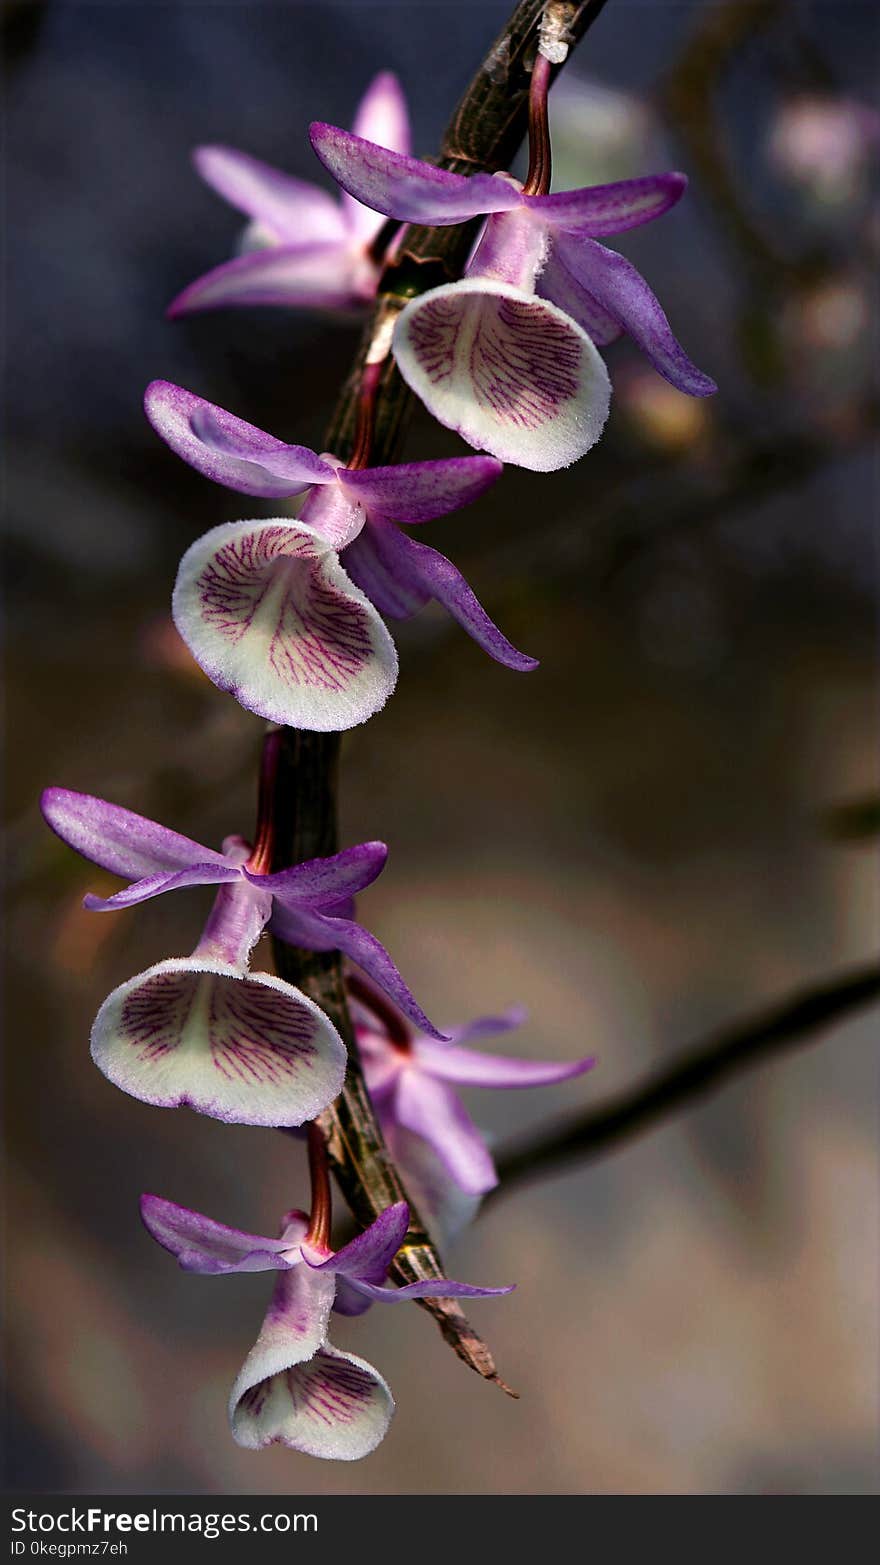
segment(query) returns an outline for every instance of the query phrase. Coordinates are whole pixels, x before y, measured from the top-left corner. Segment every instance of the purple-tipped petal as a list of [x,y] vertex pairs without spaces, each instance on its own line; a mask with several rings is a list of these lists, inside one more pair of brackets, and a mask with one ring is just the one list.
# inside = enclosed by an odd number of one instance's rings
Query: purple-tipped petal
[[[397,79],[391,72],[382,72],[374,78],[361,101],[352,128],[357,137],[404,154],[411,152],[410,125],[405,97]],[[382,225],[381,217],[343,190],[341,197],[341,206],[346,215],[351,233],[368,244]]]
[[59,837],[87,859],[113,873],[132,880],[169,873],[208,862],[229,868],[223,855],[133,812],[93,796],[58,787],[48,787],[41,796],[41,809],[46,822]]
[[457,431],[467,442],[505,461],[537,471],[552,471],[578,460],[599,438],[608,413],[611,385],[603,362],[587,333],[553,304],[512,286],[484,277],[474,277],[436,288],[411,301],[397,318],[392,347],[402,376],[440,422]]
[[393,1109],[384,1110],[381,1103],[378,1107],[380,1123],[390,1154],[399,1170],[421,1216],[442,1253],[475,1219],[482,1199],[481,1194],[466,1193],[452,1178],[433,1145],[422,1137],[403,1127],[393,1116]]
[[340,186],[362,204],[375,211],[400,220],[434,226],[452,225],[482,214],[509,210],[521,203],[519,190],[506,180],[480,173],[468,178],[441,170],[434,166],[383,147],[328,124],[317,121],[310,126],[310,137],[315,153]]
[[339,1093],[345,1073],[346,1051],[334,1027],[313,1001],[292,986],[269,974],[244,974],[236,967],[206,958],[164,960],[118,987],[103,1004],[92,1028],[91,1051],[96,1064],[113,1083],[140,1101],[162,1107],[188,1106],[225,1122],[270,1126],[299,1125],[321,1113]]
[[[141,1217],[149,1233],[163,1247],[174,1255],[182,1269],[203,1274],[217,1274],[285,1269],[293,1264],[280,1253],[291,1247],[291,1238],[275,1239],[248,1233],[226,1226],[200,1213],[182,1207],[152,1194],[143,1194],[140,1200]],[[301,1238],[309,1225],[303,1220]]]
[[409,1222],[409,1209],[406,1202],[399,1202],[385,1209],[368,1228],[337,1252],[323,1260],[313,1260],[306,1245],[303,1251],[303,1260],[314,1270],[332,1271],[353,1280],[378,1281],[383,1280],[405,1236]]
[[388,847],[382,842],[366,842],[342,851],[332,856],[305,861],[291,868],[272,874],[255,875],[245,870],[246,878],[259,888],[269,892],[283,904],[323,910],[336,905],[372,884],[382,871],[387,860]]
[[619,321],[600,306],[597,300],[580,284],[566,264],[558,246],[555,242],[550,248],[545,266],[538,279],[536,290],[539,296],[550,300],[581,327],[599,348],[616,341],[621,335],[623,328]]
[[471,503],[493,486],[503,471],[502,464],[493,458],[478,456],[356,470],[340,469],[337,475],[342,486],[372,514],[412,525],[432,520],[455,511]]
[[433,598],[440,603],[471,637],[496,661],[517,671],[530,671],[537,667],[537,660],[519,651],[507,640],[485,612],[465,579],[453,564],[439,552],[410,538],[391,522],[371,521],[344,553],[344,564],[352,578],[383,613],[395,618],[408,618]]
[[171,875],[164,874],[144,878],[112,896],[104,898],[89,893],[84,897],[83,906],[89,911],[117,911],[170,891],[197,885],[217,884],[240,879],[240,871],[235,867],[212,864],[196,864],[190,868]]
[[356,1317],[365,1313],[371,1308],[372,1301],[362,1293],[357,1291],[355,1287],[345,1277],[337,1276],[336,1281],[336,1293],[333,1308],[334,1312],[345,1317]]
[[374,296],[379,271],[363,249],[337,244],[320,243],[293,247],[289,245],[257,249],[211,269],[181,291],[167,309],[170,319],[219,307],[238,306],[274,306],[342,311],[358,310]]
[[384,70],[372,80],[359,104],[351,131],[356,136],[402,154],[409,154],[411,142],[410,125],[406,99],[396,74]]
[[351,1287],[371,1302],[391,1303],[422,1298],[445,1298],[464,1297],[471,1298],[501,1296],[511,1293],[515,1288],[515,1284],[497,1288],[487,1288],[470,1285],[444,1278],[433,1281],[422,1281],[397,1287],[385,1287],[365,1282],[359,1278],[351,1278],[350,1283]]
[[541,196],[523,196],[522,200],[541,220],[555,228],[600,238],[628,230],[659,217],[679,201],[687,186],[687,177],[679,173],[665,173],[658,175]]
[[403,1127],[428,1141],[437,1153],[451,1178],[467,1193],[480,1196],[499,1182],[494,1164],[484,1141],[454,1090],[443,1082],[427,1075],[414,1063],[410,1068],[401,1072],[396,1086],[393,1103],[393,1115]]
[[338,203],[323,189],[293,177],[245,153],[222,146],[201,146],[194,151],[193,160],[202,179],[234,206],[268,228],[280,241],[298,245],[318,242],[345,243],[346,227]]
[[552,1084],[571,1079],[584,1073],[595,1064],[595,1058],[587,1057],[573,1061],[555,1062],[490,1055],[430,1039],[418,1039],[413,1042],[413,1051],[419,1067],[434,1078],[463,1085],[496,1088],[527,1088]]
[[365,971],[415,1025],[433,1037],[443,1037],[422,1011],[389,954],[376,938],[354,921],[304,909],[276,905],[273,914],[273,927],[282,939],[292,944],[314,951],[340,950]]
[[595,297],[601,308],[614,317],[648,357],[661,375],[679,390],[689,395],[703,397],[717,391],[716,383],[697,368],[680,347],[659,302],[637,270],[622,256],[589,239],[560,236],[557,242],[562,260],[585,289]]
[[174,452],[203,475],[224,486],[240,492],[263,497],[284,497],[297,494],[309,486],[334,483],[334,470],[308,448],[288,444],[177,385],[157,380],[148,385],[144,400],[145,413],[153,428]]
[[347,576],[336,555],[312,529],[286,518],[222,525],[195,542],[181,560],[172,603],[174,622],[197,662],[220,689],[229,690],[244,707],[274,722],[316,731],[340,731],[361,723],[382,707],[396,684],[398,663],[393,641],[373,605]]

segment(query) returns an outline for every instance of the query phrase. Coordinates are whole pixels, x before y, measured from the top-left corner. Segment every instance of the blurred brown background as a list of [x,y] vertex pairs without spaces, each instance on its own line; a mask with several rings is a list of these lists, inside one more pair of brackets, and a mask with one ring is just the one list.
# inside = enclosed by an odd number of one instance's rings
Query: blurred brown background
[[[361,1464],[322,1464],[286,1451],[240,1452],[226,1429],[225,1398],[264,1311],[267,1278],[188,1278],[141,1231],[136,1197],[148,1189],[250,1229],[271,1231],[282,1209],[305,1200],[304,1158],[283,1136],[140,1106],[107,1084],[87,1056],[90,1019],[111,987],[157,959],[191,950],[201,925],[198,891],[109,918],[82,913],[82,893],[111,884],[42,828],[35,801],[46,782],[97,792],[211,843],[251,825],[260,727],[191,665],[168,618],[176,560],[195,535],[222,520],[271,510],[208,484],[162,448],[143,421],[139,397],[153,375],[176,380],[284,437],[317,446],[356,343],[356,326],[265,309],[164,323],[163,308],[182,285],[232,252],[239,220],[195,178],[187,157],[195,143],[220,140],[320,181],[304,132],[312,117],[346,124],[371,75],[391,66],[410,93],[418,151],[434,149],[456,96],[507,14],[506,4],[59,4],[8,7],[8,675],[7,1291],[11,1486],[50,1490],[344,1493],[870,1492],[876,1488],[878,1407],[877,1016],[867,1012],[603,1161],[516,1193],[470,1230],[447,1259],[451,1275],[520,1288],[472,1310],[522,1399],[512,1404],[456,1363],[423,1312],[403,1309],[337,1325],[333,1339],[377,1363],[400,1404],[385,1444]],[[433,610],[400,629],[401,684],[385,712],[345,741],[343,840],[387,839],[391,864],[362,906],[432,1016],[453,1023],[521,1000],[531,1018],[509,1047],[561,1058],[594,1051],[601,1063],[585,1080],[532,1094],[470,1094],[469,1105],[499,1142],[556,1111],[598,1101],[713,1028],[874,954],[879,926],[871,800],[876,797],[876,391],[877,127],[863,109],[876,92],[879,20],[872,4],[665,3],[612,0],[551,100],[559,187],[675,166],[692,176],[681,208],[618,245],[646,271],[686,348],[722,387],[711,403],[691,403],[667,387],[625,342],[608,350],[616,398],[603,442],[576,468],[549,478],[510,470],[490,498],[424,534],[456,560],[507,635],[542,661],[530,677],[500,669]],[[423,414],[406,444],[411,459],[457,449]]]

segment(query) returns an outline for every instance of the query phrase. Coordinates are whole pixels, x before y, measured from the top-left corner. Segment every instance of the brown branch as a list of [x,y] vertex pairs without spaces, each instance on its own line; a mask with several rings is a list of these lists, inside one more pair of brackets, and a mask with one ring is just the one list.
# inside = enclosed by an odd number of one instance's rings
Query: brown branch
[[[441,1278],[441,1261],[387,1151],[365,1087],[347,1005],[340,954],[303,952],[275,941],[278,974],[303,988],[334,1022],[350,1054],[344,1092],[321,1118],[331,1165],[355,1218],[365,1226],[392,1202],[408,1200],[411,1214],[410,1230],[393,1268],[400,1282]],[[525,132],[531,72],[545,0],[522,0],[486,57],[452,117],[442,146],[441,165],[464,172],[493,171],[508,166]],[[275,786],[274,865],[279,868],[309,857],[334,853],[338,846],[336,779],[340,747],[339,736],[284,729]],[[355,447],[359,398],[367,354],[389,316],[399,310],[407,297],[460,275],[474,238],[474,223],[443,229],[412,228],[381,282],[378,299],[324,445],[345,459]],[[411,398],[390,358],[381,374],[375,396],[370,461],[375,464],[394,461]],[[503,1386],[488,1348],[470,1327],[455,1300],[421,1300],[459,1356],[481,1375]],[[592,0],[580,6],[549,1],[565,21],[571,48],[600,14],[606,0]]]
[[722,1030],[640,1084],[584,1115],[570,1117],[501,1153],[497,1161],[500,1183],[489,1199],[496,1199],[518,1185],[567,1165],[588,1161],[615,1150],[633,1136],[652,1129],[681,1109],[724,1086],[734,1076],[809,1041],[817,1033],[851,1012],[880,999],[880,967],[874,966],[844,975],[785,1001],[759,1016]]

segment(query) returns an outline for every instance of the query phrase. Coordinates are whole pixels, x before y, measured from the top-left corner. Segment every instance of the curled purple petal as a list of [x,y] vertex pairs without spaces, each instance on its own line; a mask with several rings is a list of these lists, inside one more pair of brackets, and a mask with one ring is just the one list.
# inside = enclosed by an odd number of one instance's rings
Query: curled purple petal
[[399,1202],[385,1209],[370,1226],[341,1249],[326,1259],[317,1262],[311,1259],[307,1245],[303,1252],[303,1260],[314,1270],[333,1271],[351,1280],[380,1281],[384,1278],[405,1237],[409,1221],[409,1209],[406,1202]]
[[583,328],[594,343],[600,348],[617,340],[624,331],[621,323],[598,304],[598,300],[583,287],[566,264],[558,246],[555,242],[551,246],[544,268],[537,281],[537,294],[555,304]]
[[458,223],[478,215],[509,210],[521,203],[519,189],[504,179],[481,173],[468,178],[439,169],[432,165],[390,150],[326,123],[313,122],[309,135],[316,155],[343,189],[364,205],[373,210],[404,221],[442,226]]
[[384,70],[373,79],[359,104],[352,127],[353,135],[403,154],[410,153],[411,134],[406,99],[398,79],[394,73]]
[[132,880],[169,873],[208,862],[229,868],[223,855],[133,812],[93,796],[58,787],[48,787],[41,796],[41,809],[46,822],[62,840],[92,862],[113,873]]
[[443,1082],[423,1072],[415,1064],[399,1074],[393,1102],[393,1115],[401,1125],[430,1143],[441,1160],[451,1178],[465,1191],[473,1195],[483,1194],[498,1183],[498,1176],[485,1142],[455,1092]]
[[336,905],[372,884],[382,871],[387,860],[388,847],[379,841],[359,844],[329,857],[305,861],[291,868],[272,874],[255,874],[245,870],[245,877],[259,888],[269,892],[284,905],[290,904],[320,910]]
[[412,1045],[419,1067],[436,1079],[464,1085],[503,1088],[527,1088],[552,1084],[571,1079],[584,1073],[596,1064],[593,1056],[571,1061],[556,1062],[490,1055],[430,1039],[417,1039]]
[[[206,1216],[151,1194],[143,1194],[140,1200],[141,1217],[149,1233],[160,1245],[174,1255],[182,1269],[205,1274],[214,1274],[284,1269],[291,1264],[281,1254],[292,1242],[248,1233],[224,1225]],[[303,1235],[308,1224],[302,1223]]]
[[389,954],[376,937],[352,920],[300,908],[281,907],[275,906],[272,924],[283,940],[310,950],[339,950],[364,969],[383,991],[390,996],[401,1011],[420,1029],[436,1039],[443,1037],[423,1012]]
[[356,470],[340,469],[337,475],[342,486],[372,514],[412,525],[432,520],[455,511],[471,503],[493,486],[503,471],[502,464],[492,457],[476,456]]
[[[357,137],[404,154],[411,153],[410,126],[406,100],[399,82],[393,73],[386,71],[376,76],[368,88],[358,107],[352,130]],[[352,234],[368,244],[381,226],[382,218],[344,191],[341,196],[341,207],[346,216]]]
[[169,318],[227,306],[271,306],[348,311],[359,309],[374,296],[379,271],[365,251],[338,244],[321,243],[296,246],[287,245],[260,249],[225,262],[199,277],[178,294],[167,309]]
[[679,390],[689,395],[703,397],[717,391],[716,383],[697,368],[684,352],[674,336],[662,307],[639,272],[624,257],[592,240],[564,235],[557,241],[563,262],[606,312],[615,318],[648,357],[661,375]]
[[538,666],[537,660],[517,650],[494,624],[457,568],[441,553],[411,538],[391,523],[372,520],[344,554],[344,563],[349,573],[382,612],[397,618],[407,618],[432,598],[437,600],[475,641],[496,661],[517,671],[530,671]]
[[300,247],[307,243],[323,242],[340,243],[345,241],[346,227],[339,205],[325,190],[289,175],[247,154],[228,147],[212,145],[197,148],[192,157],[201,178],[231,204],[268,228],[282,242],[286,241]]
[[365,1282],[359,1276],[349,1279],[352,1288],[372,1302],[396,1302],[424,1298],[483,1297],[504,1296],[514,1291],[516,1284],[495,1288],[474,1286],[444,1278],[431,1281],[421,1281],[397,1287],[385,1287]]
[[83,904],[86,909],[92,911],[114,911],[134,905],[169,891],[197,885],[217,884],[240,879],[240,871],[235,867],[212,864],[197,864],[170,876],[166,874],[146,877],[110,897],[104,898],[91,894],[86,895]]
[[679,172],[656,175],[541,196],[522,196],[523,203],[540,219],[556,228],[601,238],[639,226],[663,214],[679,201],[687,186],[687,177]]
[[335,471],[308,448],[288,444],[177,385],[161,380],[150,383],[143,398],[147,418],[158,435],[186,462],[211,480],[243,493],[265,497],[284,497],[293,495],[314,484],[333,483]]

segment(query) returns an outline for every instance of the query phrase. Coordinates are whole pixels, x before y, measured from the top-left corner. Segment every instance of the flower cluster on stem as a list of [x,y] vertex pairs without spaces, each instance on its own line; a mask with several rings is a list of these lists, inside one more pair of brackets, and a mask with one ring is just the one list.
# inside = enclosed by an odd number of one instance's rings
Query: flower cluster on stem
[[[667,213],[685,192],[684,175],[668,173],[553,194],[547,96],[552,74],[570,47],[558,4],[544,8],[528,103],[530,159],[523,184],[506,172],[457,174],[412,157],[406,107],[395,77],[383,72],[369,87],[350,132],[319,122],[310,129],[313,149],[342,189],[338,198],[224,146],[199,148],[195,161],[202,178],[250,219],[237,256],[206,273],[174,299],[169,314],[259,304],[353,311],[375,299],[415,225],[442,228],[480,221],[481,233],[462,276],[417,294],[371,338],[356,397],[356,431],[348,459],[284,440],[176,384],[155,379],[146,390],[146,415],[173,453],[216,484],[280,507],[279,514],[222,524],[188,545],[171,598],[174,622],[193,656],[216,686],[271,725],[264,739],[257,827],[252,841],[230,834],[218,850],[95,796],[50,786],[41,800],[46,822],[70,847],[128,884],[110,896],[84,899],[92,912],[117,912],[172,891],[216,886],[211,914],[191,955],[167,957],[113,989],[97,1013],[91,1036],[92,1057],[111,1082],[149,1106],[188,1107],[222,1121],[308,1132],[310,1208],[286,1213],[277,1238],[243,1232],[152,1194],[141,1199],[145,1228],[186,1270],[214,1275],[270,1269],[278,1275],[263,1326],[233,1386],[228,1412],[235,1440],[254,1449],[276,1442],[315,1456],[349,1460],[367,1455],[384,1436],[395,1404],[379,1371],[328,1339],[331,1312],[358,1315],[374,1303],[486,1297],[511,1292],[450,1281],[439,1270],[395,1288],[387,1285],[414,1217],[408,1202],[394,1199],[351,1241],[333,1251],[327,1144],[319,1122],[344,1088],[348,1050],[333,1020],[303,989],[258,964],[264,931],[289,947],[343,958],[356,1047],[368,1094],[367,1110],[439,1242],[450,1240],[498,1180],[489,1147],[458,1096],[458,1087],[523,1088],[566,1082],[588,1070],[592,1057],[559,1062],[503,1057],[471,1046],[519,1025],[518,1009],[443,1033],[428,1019],[384,946],[355,917],[354,899],[382,873],[388,849],[374,841],[278,867],[274,812],[282,726],[317,735],[339,734],[376,714],[396,686],[399,659],[386,622],[405,620],[434,601],[496,662],[519,673],[538,666],[497,628],[453,561],[418,538],[418,528],[479,500],[500,478],[504,461],[546,472],[578,460],[598,441],[610,409],[611,381],[600,350],[626,331],[666,379],[695,397],[716,389],[680,348],[657,298],[628,261],[599,241]],[[438,420],[461,434],[478,454],[396,464],[376,458],[376,397],[389,357]]]

